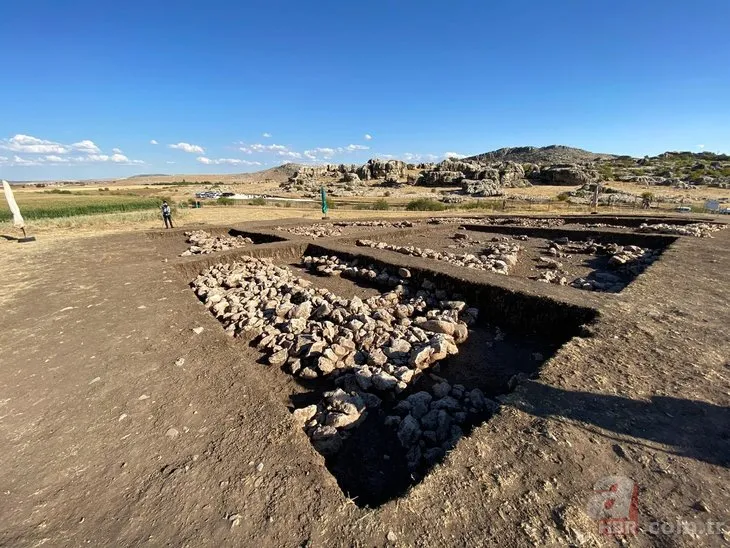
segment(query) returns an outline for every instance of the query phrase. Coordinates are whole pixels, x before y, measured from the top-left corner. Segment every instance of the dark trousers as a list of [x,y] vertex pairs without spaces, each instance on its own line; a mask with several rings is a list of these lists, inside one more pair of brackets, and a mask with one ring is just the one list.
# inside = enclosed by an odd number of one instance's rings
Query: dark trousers
[[165,228],[174,228],[172,222],[171,216],[169,215],[163,215],[164,222],[165,224]]

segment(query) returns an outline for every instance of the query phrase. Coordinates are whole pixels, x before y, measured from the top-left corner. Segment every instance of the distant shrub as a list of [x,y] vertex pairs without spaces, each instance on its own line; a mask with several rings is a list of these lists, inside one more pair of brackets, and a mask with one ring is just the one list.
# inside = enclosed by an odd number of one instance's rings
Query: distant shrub
[[250,204],[248,205],[258,206],[262,206],[266,205],[266,199],[260,196],[255,198],[248,202]]
[[217,204],[223,206],[231,206],[235,205],[235,200],[232,199],[227,197],[219,197],[216,201]]
[[43,191],[44,193],[55,194],[71,194],[73,193],[69,190],[57,189],[53,189],[51,190],[47,190]]
[[390,206],[388,202],[384,199],[379,199],[372,204],[371,209],[376,210],[389,210]]
[[390,191],[386,191],[384,194],[385,197],[389,197],[391,196],[391,192]]
[[328,209],[335,209],[336,207],[336,205],[334,201],[331,197],[327,196],[326,198],[326,202]]
[[601,164],[597,170],[600,175],[602,180],[606,180],[609,181],[614,180],[615,175],[613,169],[610,165],[606,164]]
[[561,192],[563,193],[558,194],[556,198],[559,201],[565,202],[566,201],[570,198],[570,194],[566,192]]
[[478,209],[482,209],[493,210],[502,209],[502,201],[486,200],[475,200],[453,205],[454,209],[463,209],[467,210]]
[[409,202],[406,207],[406,210],[411,211],[442,211],[447,209],[446,205],[429,198],[420,198]]

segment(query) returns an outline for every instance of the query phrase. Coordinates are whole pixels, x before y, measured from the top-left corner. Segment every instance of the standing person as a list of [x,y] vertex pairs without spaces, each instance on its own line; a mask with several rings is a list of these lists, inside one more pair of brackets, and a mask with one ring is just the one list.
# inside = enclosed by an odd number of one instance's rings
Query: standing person
[[174,228],[171,217],[171,209],[167,202],[163,200],[161,207],[162,214],[166,229],[169,228]]

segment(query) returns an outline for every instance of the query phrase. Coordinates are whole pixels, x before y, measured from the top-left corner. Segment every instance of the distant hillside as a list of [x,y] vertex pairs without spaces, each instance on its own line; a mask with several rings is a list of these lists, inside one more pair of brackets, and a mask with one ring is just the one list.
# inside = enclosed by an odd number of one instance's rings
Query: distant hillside
[[521,163],[550,164],[575,163],[584,163],[604,159],[613,159],[615,155],[595,153],[581,149],[560,145],[552,145],[544,147],[529,147],[503,148],[493,151],[465,158],[467,160],[486,162],[509,161]]
[[286,163],[269,169],[248,174],[249,175],[259,180],[266,179],[270,179],[278,182],[282,182],[286,180],[291,176],[298,172],[302,165],[294,163]]
[[126,178],[130,179],[138,178],[153,177],[164,177],[168,175],[166,174],[158,173],[156,174],[143,174],[133,175],[129,177]]

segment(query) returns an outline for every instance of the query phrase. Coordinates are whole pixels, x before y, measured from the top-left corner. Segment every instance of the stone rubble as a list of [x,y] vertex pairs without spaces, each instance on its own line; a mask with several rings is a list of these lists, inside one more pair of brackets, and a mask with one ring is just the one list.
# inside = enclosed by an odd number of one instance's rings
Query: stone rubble
[[519,253],[522,249],[520,245],[509,241],[498,241],[489,243],[479,254],[468,253],[457,254],[446,251],[441,252],[426,248],[421,248],[413,246],[403,246],[363,239],[356,242],[358,246],[389,250],[406,255],[443,261],[457,266],[493,272],[507,275],[511,267],[517,264]]
[[629,283],[630,279],[639,274],[650,264],[654,262],[659,256],[659,250],[654,250],[633,245],[623,246],[614,243],[602,244],[592,240],[580,241],[570,241],[566,237],[548,241],[547,256],[539,257],[537,267],[547,269],[538,274],[537,281],[562,285],[566,285],[568,273],[559,260],[562,257],[569,257],[573,254],[588,254],[596,256],[609,256],[608,265],[614,272],[594,271],[589,278],[577,278],[570,282],[571,286],[580,289],[593,291],[612,292],[619,292]]
[[350,222],[318,223],[310,225],[294,226],[290,227],[280,226],[276,227],[275,230],[288,232],[295,235],[316,238],[336,236],[343,236],[343,228],[356,227],[381,228],[406,228],[413,227],[414,223],[410,221],[391,222],[387,221],[354,221]]
[[214,236],[203,230],[196,230],[183,233],[187,238],[187,243],[191,244],[188,250],[182,253],[181,256],[187,256],[201,254],[208,254],[220,251],[224,251],[236,248],[241,248],[254,243],[251,238],[240,236],[234,236],[224,235]]
[[391,291],[363,300],[357,297],[350,299],[341,298],[324,288],[316,288],[307,280],[295,276],[291,270],[274,265],[270,259],[242,257],[232,264],[215,264],[191,282],[195,292],[231,336],[247,336],[265,356],[267,362],[305,380],[331,376],[339,388],[326,393],[319,404],[294,411],[294,420],[304,428],[316,448],[325,456],[337,453],[351,430],[364,420],[367,410],[379,407],[383,398],[393,399],[422,377],[423,373],[447,357],[458,353],[458,345],[468,338],[470,325],[475,324],[479,311],[436,287],[430,280],[416,282],[407,269],[382,269],[371,265],[359,266],[357,260],[347,262],[335,257],[305,257],[302,264],[320,275],[341,276],[364,279],[372,284],[392,287]]
[[726,225],[721,225],[702,223],[695,223],[684,225],[669,224],[665,223],[652,224],[642,223],[638,229],[638,232],[669,234],[698,237],[712,237],[712,233],[724,229]]
[[480,389],[468,390],[462,385],[457,384],[451,385],[447,382],[434,376],[439,381],[431,387],[430,392],[420,391],[412,394],[397,403],[385,420],[385,425],[394,429],[400,443],[406,452],[407,463],[410,470],[417,473],[441,460],[456,444],[464,436],[464,430],[488,414],[494,414],[499,408],[497,402],[486,397]]

